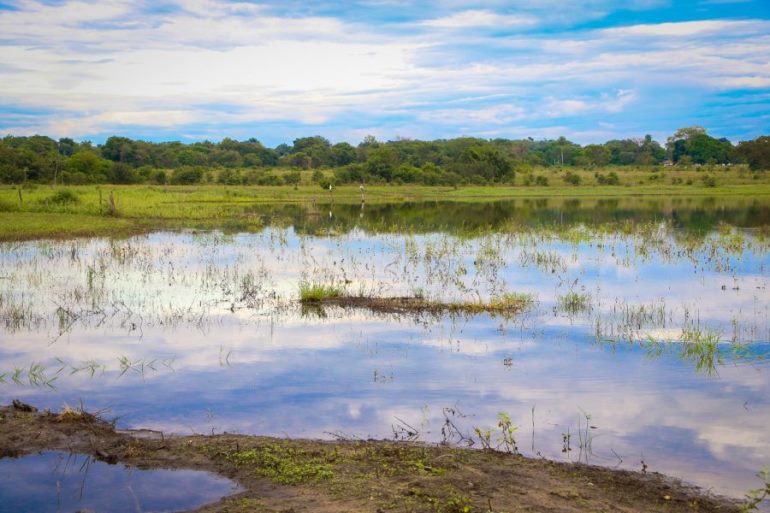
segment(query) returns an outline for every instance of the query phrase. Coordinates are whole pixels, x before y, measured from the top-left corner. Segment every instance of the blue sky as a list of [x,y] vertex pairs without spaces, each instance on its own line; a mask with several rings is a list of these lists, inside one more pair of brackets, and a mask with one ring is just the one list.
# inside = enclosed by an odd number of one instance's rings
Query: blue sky
[[540,139],[562,136],[584,143],[651,134],[661,141],[681,126],[702,125],[713,135],[739,141],[770,133],[770,4],[765,0],[666,0],[485,1],[437,0],[411,3],[399,0],[242,2],[212,0],[122,1],[74,1],[0,0],[0,134],[40,134],[101,141],[114,134],[151,140],[192,140],[255,137],[271,146],[313,133],[356,144],[368,133],[380,139],[472,136]]

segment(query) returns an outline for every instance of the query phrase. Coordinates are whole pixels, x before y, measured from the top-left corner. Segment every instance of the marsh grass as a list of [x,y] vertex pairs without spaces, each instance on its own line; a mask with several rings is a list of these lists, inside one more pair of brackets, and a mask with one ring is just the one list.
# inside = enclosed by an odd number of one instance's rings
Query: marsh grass
[[300,301],[303,303],[318,303],[343,297],[343,290],[335,285],[312,282],[300,282],[299,289]]
[[570,315],[576,315],[581,313],[590,312],[591,308],[591,296],[586,293],[580,293],[573,291],[571,291],[566,294],[557,297],[557,308],[562,311]]
[[317,286],[320,290],[309,289],[313,292],[306,295],[312,299],[306,299],[302,296],[301,303],[305,303],[352,308],[367,309],[375,312],[392,313],[419,313],[440,314],[444,313],[474,315],[485,313],[498,314],[512,314],[522,312],[532,307],[535,301],[533,295],[520,293],[507,293],[491,298],[488,302],[480,299],[466,301],[462,300],[447,300],[431,299],[422,295],[402,297],[386,297],[345,295],[340,289],[327,286]]

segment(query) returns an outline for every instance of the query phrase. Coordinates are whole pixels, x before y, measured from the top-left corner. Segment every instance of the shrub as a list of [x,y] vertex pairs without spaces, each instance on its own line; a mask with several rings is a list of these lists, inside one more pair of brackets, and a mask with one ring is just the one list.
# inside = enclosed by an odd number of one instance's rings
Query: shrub
[[199,183],[201,181],[203,174],[201,170],[197,168],[185,167],[174,169],[171,178],[171,183],[179,185]]
[[577,174],[570,171],[568,171],[565,175],[564,180],[568,183],[574,185],[578,185],[582,182],[581,176]]
[[168,179],[167,175],[165,171],[161,169],[157,169],[154,173],[152,177],[153,181],[157,184],[161,185],[165,185],[168,181]]
[[73,192],[64,188],[63,190],[59,190],[49,197],[47,201],[53,204],[60,205],[65,205],[76,204],[80,202],[80,198]]
[[619,185],[619,177],[616,172],[612,171],[606,176],[600,173],[596,173],[596,177],[599,184],[610,185]]

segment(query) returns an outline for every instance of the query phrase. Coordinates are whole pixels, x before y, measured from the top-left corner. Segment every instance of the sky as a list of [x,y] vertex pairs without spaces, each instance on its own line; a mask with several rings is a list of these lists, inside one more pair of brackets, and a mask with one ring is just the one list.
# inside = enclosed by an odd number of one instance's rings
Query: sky
[[464,136],[544,139],[563,136],[582,144],[649,135],[662,142],[680,126],[702,125],[713,135],[737,142],[770,133],[770,2],[766,0],[658,0],[486,1],[434,0],[411,2],[397,0],[232,2],[217,0],[88,1],[0,0],[0,134],[25,135],[39,134],[103,142],[110,134],[155,141],[187,141],[255,138],[271,146],[315,133],[334,141],[360,142],[367,134],[386,141],[399,138],[434,139]]

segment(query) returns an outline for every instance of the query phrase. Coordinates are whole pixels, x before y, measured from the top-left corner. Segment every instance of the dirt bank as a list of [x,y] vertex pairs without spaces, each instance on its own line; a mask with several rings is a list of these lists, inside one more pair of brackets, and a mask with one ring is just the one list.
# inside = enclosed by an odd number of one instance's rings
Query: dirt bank
[[740,505],[659,474],[621,471],[578,464],[565,464],[496,452],[381,441],[326,441],[293,440],[237,435],[167,437],[152,431],[122,431],[92,415],[67,409],[59,413],[31,411],[19,402],[16,406],[0,407],[0,457],[15,457],[47,449],[84,453],[112,463],[117,462],[144,468],[180,468],[208,470],[230,478],[242,485],[244,491],[195,511],[202,512],[367,512],[496,513],[524,511],[561,512],[738,512]]

